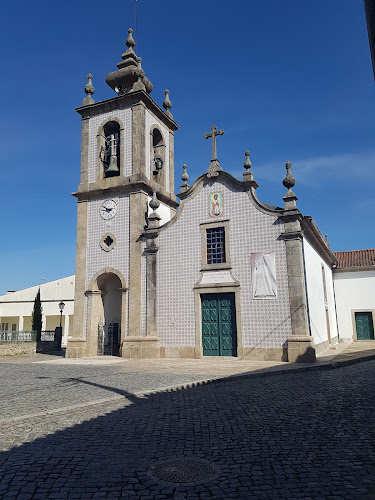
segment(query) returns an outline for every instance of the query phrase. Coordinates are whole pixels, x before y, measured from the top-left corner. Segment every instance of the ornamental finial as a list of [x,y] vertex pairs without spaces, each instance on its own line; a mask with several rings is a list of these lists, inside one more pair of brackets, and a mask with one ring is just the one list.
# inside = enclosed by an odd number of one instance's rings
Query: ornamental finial
[[95,90],[92,84],[92,80],[93,76],[90,72],[87,76],[88,80],[88,82],[85,87],[84,90],[87,96],[83,100],[83,106],[89,105],[95,103],[94,99],[92,97],[93,93],[94,95]]
[[291,171],[292,163],[289,161],[288,161],[285,166],[287,171],[287,173],[283,181],[283,185],[289,190],[291,191],[291,189],[296,183],[296,179],[292,176]]
[[285,201],[285,205],[284,210],[297,210],[296,202],[298,199],[294,192],[293,193],[292,188],[296,182],[295,178],[291,175],[291,169],[292,163],[288,161],[286,164],[287,173],[283,181],[283,184],[288,190],[283,199]]
[[153,87],[151,82],[146,77],[141,65],[142,59],[136,55],[133,49],[136,43],[132,35],[133,31],[130,27],[128,30],[128,37],[126,41],[126,46],[129,48],[121,55],[122,61],[117,64],[117,70],[112,72],[107,75],[106,80],[107,84],[120,96],[133,92],[136,92],[142,90],[150,93]]
[[157,200],[156,191],[154,188],[152,198],[150,202],[149,203],[150,208],[155,212],[160,205],[160,203],[158,199]]
[[245,151],[245,155],[246,159],[244,163],[244,167],[246,170],[246,174],[250,172],[250,168],[252,167],[252,164],[249,158],[250,154],[249,150]]
[[165,91],[165,99],[163,103],[163,106],[166,111],[166,113],[169,117],[173,118],[173,117],[170,111],[172,104],[169,98],[170,91],[167,89]]
[[251,187],[255,189],[259,186],[258,185],[254,179],[254,178],[253,174],[251,170],[252,164],[249,158],[250,154],[249,150],[245,151],[245,156],[246,158],[244,164],[245,171],[243,174],[243,180],[246,184],[247,183],[248,187]]
[[252,166],[252,164],[249,158],[250,154],[249,150],[245,151],[245,156],[246,158],[244,164],[245,171],[243,174],[243,178],[245,182],[251,182],[253,183],[253,187],[257,187],[259,186],[255,183],[253,173],[249,170]]
[[190,186],[189,185],[187,182],[189,180],[189,176],[187,172],[187,166],[185,163],[183,166],[183,173],[181,177],[183,184],[180,185],[181,191],[182,192],[184,192],[188,190]]
[[132,35],[133,31],[130,27],[128,30],[128,37],[126,41],[126,46],[130,49],[132,49],[135,45],[135,41]]

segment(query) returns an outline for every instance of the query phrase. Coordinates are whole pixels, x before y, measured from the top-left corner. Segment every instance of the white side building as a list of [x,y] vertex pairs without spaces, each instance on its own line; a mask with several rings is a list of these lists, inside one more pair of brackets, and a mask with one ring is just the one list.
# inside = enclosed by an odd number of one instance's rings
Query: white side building
[[72,328],[74,305],[74,297],[75,275],[45,283],[18,291],[10,291],[0,297],[0,331],[31,331],[32,327],[32,314],[35,298],[40,287],[43,315],[42,330],[53,330],[60,325],[60,311],[59,304],[61,301],[65,304],[62,316],[63,338],[62,344],[66,345],[69,332]]
[[338,261],[338,265],[334,272],[334,285],[336,301],[337,318],[340,340],[374,340],[375,310],[375,249],[369,249],[334,253]]

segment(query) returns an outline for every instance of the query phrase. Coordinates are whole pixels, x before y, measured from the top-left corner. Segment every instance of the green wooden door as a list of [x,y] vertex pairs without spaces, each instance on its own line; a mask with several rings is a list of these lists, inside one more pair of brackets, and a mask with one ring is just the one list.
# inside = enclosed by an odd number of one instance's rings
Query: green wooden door
[[356,328],[357,336],[357,340],[369,340],[374,339],[374,330],[372,316],[372,312],[356,312],[355,315]]
[[203,352],[204,356],[237,356],[237,350],[236,328],[235,317],[235,307],[234,294],[230,293],[224,294],[205,294],[201,296],[202,300],[202,318]]

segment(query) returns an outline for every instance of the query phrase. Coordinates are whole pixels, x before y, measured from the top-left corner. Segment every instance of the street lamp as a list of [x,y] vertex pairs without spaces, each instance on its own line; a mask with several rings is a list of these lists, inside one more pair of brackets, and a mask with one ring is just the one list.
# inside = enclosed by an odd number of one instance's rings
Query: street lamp
[[65,304],[62,300],[59,304],[60,314],[60,329],[62,326],[62,315],[65,305]]

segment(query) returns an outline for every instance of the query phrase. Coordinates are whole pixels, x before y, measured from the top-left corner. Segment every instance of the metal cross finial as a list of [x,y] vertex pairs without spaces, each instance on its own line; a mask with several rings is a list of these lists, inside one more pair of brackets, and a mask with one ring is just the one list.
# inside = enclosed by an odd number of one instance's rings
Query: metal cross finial
[[204,138],[207,139],[211,137],[212,137],[212,158],[211,162],[217,160],[216,135],[221,135],[225,134],[223,129],[217,130],[215,125],[214,124],[211,128],[211,133],[208,133],[204,134]]

